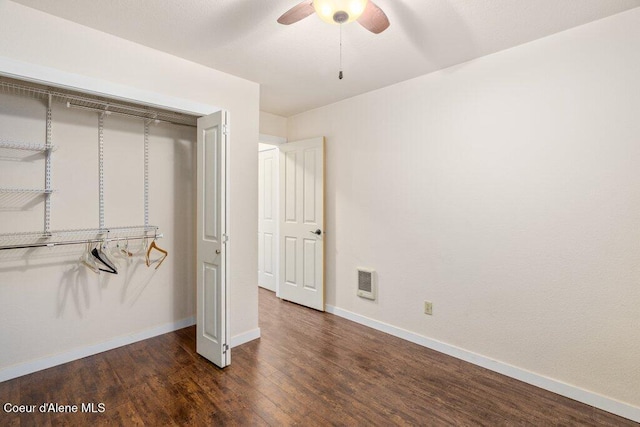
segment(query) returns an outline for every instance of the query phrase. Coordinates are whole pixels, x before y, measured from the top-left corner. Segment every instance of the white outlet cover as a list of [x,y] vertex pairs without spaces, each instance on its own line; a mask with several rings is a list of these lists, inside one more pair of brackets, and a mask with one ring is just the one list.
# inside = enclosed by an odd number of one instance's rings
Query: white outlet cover
[[428,315],[432,315],[433,313],[433,306],[432,302],[428,301],[424,301],[424,313]]

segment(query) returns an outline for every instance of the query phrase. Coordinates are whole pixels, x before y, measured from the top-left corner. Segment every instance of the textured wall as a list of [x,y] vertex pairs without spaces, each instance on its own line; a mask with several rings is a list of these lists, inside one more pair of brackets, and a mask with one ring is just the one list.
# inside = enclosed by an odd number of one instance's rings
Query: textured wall
[[[640,120],[640,10],[637,9],[502,52],[289,118],[288,140],[326,135],[327,172],[326,229],[327,303],[613,399],[640,407],[640,308],[640,191]],[[372,302],[356,297],[355,269],[359,266],[375,268],[379,276],[378,301]],[[434,316],[423,315],[423,300],[433,301]]]

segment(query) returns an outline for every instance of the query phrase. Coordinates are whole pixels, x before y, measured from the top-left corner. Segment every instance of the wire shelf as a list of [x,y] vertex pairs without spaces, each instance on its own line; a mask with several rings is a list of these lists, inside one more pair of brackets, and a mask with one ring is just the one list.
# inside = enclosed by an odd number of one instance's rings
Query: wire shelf
[[55,151],[55,146],[48,147],[44,144],[24,143],[19,142],[9,141],[0,140],[0,148],[30,151],[43,152],[50,150]]
[[13,81],[4,80],[0,82],[0,92],[11,95],[17,95],[37,99],[46,99],[48,95],[46,92],[36,88],[12,82]]
[[0,188],[0,193],[19,193],[40,194],[50,194],[54,192],[56,190],[46,189],[34,189],[12,188]]
[[0,239],[9,238],[31,237],[36,238],[50,238],[55,236],[84,235],[113,234],[135,234],[152,232],[156,232],[160,228],[157,226],[146,226],[143,225],[139,226],[111,227],[106,227],[102,229],[98,228],[68,229],[55,230],[48,233],[43,233],[42,231],[7,233],[0,233]]
[[46,233],[41,231],[9,233],[0,234],[0,250],[45,247],[52,247],[60,245],[68,245],[127,240],[153,239],[163,237],[163,235],[158,233],[159,226],[128,226],[126,227],[110,227],[102,229],[98,228],[57,230]]
[[196,127],[197,116],[162,109],[154,107],[145,107],[123,101],[119,101],[97,96],[90,96],[76,92],[33,84],[27,84],[4,78],[0,80],[0,92],[8,94],[24,96],[37,99],[46,99],[50,96],[56,101],[65,103],[69,107],[73,107],[108,113],[123,115],[140,119],[166,122],[179,125]]

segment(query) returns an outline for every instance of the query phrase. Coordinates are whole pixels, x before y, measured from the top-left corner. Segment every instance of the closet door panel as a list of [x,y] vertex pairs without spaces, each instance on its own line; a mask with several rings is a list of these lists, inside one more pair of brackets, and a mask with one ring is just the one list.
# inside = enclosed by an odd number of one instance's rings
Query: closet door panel
[[196,351],[219,367],[226,367],[230,362],[230,354],[227,343],[228,325],[227,318],[226,261],[227,257],[225,233],[226,228],[226,179],[226,136],[224,130],[226,115],[223,111],[198,119],[197,191],[197,300]]

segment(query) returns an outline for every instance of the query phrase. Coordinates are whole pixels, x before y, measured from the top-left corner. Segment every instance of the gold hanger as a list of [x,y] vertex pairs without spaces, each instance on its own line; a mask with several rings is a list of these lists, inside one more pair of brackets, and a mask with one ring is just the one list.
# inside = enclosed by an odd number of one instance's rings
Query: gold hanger
[[[155,238],[149,246],[146,253],[146,263],[147,267],[156,262],[158,262],[158,265],[154,268],[157,270],[168,255],[167,251],[157,246]],[[152,261],[150,258],[150,254],[153,249],[154,251],[154,249],[163,254],[159,259],[155,260]]]

